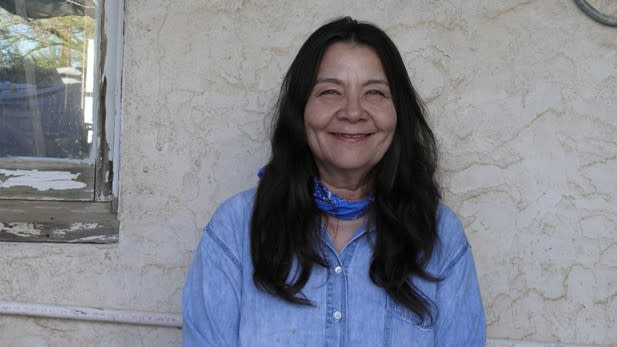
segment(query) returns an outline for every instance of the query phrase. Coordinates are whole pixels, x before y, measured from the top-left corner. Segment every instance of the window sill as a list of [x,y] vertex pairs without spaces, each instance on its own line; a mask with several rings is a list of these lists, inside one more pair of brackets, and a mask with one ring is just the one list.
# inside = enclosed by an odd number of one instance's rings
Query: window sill
[[117,243],[119,223],[111,202],[90,202],[74,201],[70,202],[50,201],[0,200],[0,241],[21,242],[79,243]]

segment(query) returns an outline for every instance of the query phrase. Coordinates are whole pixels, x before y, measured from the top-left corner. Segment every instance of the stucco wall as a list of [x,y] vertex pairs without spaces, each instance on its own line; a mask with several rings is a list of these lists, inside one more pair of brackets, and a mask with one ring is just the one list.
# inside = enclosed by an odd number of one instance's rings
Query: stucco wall
[[[440,174],[446,201],[461,217],[474,250],[491,338],[578,344],[617,345],[617,43],[617,29],[601,26],[583,15],[571,0],[367,1],[198,1],[126,0],[121,163],[120,243],[107,246],[0,243],[0,299],[9,300],[178,313],[184,275],[203,227],[216,206],[233,193],[256,184],[255,172],[268,157],[267,132],[269,116],[283,74],[306,35],[332,17],[346,14],[378,24],[390,33],[402,52],[418,91],[426,99],[442,153]],[[2,316],[0,320],[0,346],[168,346],[180,344],[180,330]],[[510,346],[509,342],[494,342],[492,346]]]

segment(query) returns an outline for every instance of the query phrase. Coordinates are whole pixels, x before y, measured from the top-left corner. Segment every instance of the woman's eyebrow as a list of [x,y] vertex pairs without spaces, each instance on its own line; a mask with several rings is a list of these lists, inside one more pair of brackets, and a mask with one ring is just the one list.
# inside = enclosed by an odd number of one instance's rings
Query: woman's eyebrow
[[382,84],[388,86],[390,86],[389,85],[388,81],[381,79],[370,79],[363,83],[363,86],[365,86],[373,84]]
[[339,85],[343,85],[343,83],[341,80],[334,78],[317,78],[315,84],[324,83],[331,83]]
[[[330,83],[340,85],[344,85],[343,81],[339,79],[335,78],[317,78],[315,84],[326,83]],[[388,86],[389,86],[389,84],[386,80],[382,79],[369,79],[362,84],[362,86],[365,86],[373,84],[382,84]]]

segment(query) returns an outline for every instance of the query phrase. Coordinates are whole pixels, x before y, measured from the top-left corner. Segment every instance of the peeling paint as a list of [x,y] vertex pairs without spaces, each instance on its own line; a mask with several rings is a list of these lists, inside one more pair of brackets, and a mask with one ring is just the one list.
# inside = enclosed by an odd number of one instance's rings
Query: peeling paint
[[114,235],[96,235],[84,237],[78,239],[73,242],[85,242],[102,243],[106,243],[117,242],[119,238],[117,234],[112,234]]
[[33,223],[0,223],[0,231],[1,231],[21,237],[29,238],[30,237],[35,237],[40,235],[40,230],[36,229]]
[[[20,237],[36,237],[41,235],[42,231],[35,223],[0,223],[0,231]],[[101,226],[97,223],[73,223],[65,227],[59,228],[49,231],[50,234],[63,236],[67,234],[83,231],[94,230]]]
[[86,223],[78,222],[55,225],[40,223],[23,222],[7,223],[0,222],[0,237],[9,241],[33,241],[77,243],[113,243],[118,242],[118,233],[109,231],[109,226],[98,223]]
[[50,171],[28,170],[14,170],[0,169],[0,176],[8,177],[3,182],[0,178],[0,188],[10,188],[18,186],[24,186],[33,188],[40,191],[55,190],[61,190],[80,189],[85,188],[87,184],[77,180],[81,174],[64,171]]

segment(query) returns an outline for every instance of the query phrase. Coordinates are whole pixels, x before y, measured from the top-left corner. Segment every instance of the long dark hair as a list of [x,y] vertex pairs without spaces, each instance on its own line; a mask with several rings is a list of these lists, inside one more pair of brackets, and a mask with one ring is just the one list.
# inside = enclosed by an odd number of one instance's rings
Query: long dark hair
[[316,30],[303,45],[291,65],[283,81],[275,115],[271,141],[272,155],[258,186],[251,224],[251,252],[254,269],[253,279],[256,286],[271,294],[296,304],[311,304],[301,291],[308,280],[313,266],[329,266],[322,254],[319,226],[320,214],[312,199],[311,177],[319,175],[308,143],[304,123],[304,109],[315,82],[322,56],[329,46],[337,42],[351,42],[371,47],[379,57],[388,80],[397,116],[396,128],[392,143],[382,159],[370,172],[375,196],[369,223],[377,231],[369,274],[373,282],[384,289],[391,298],[414,312],[423,320],[432,320],[432,302],[408,281],[413,275],[430,280],[437,280],[423,268],[431,256],[437,239],[436,216],[440,195],[435,176],[437,153],[434,136],[424,117],[424,108],[412,85],[399,52],[387,34],[376,26],[344,17],[330,22]]

